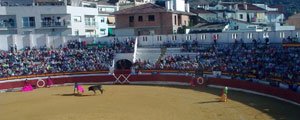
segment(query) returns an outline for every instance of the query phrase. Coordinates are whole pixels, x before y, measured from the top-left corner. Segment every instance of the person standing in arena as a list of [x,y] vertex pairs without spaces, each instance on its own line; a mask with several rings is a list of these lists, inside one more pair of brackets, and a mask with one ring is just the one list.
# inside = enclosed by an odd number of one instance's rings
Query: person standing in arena
[[49,77],[51,76],[48,76],[47,81],[47,86],[45,87],[51,87],[53,84],[53,82],[51,78]]
[[78,88],[78,83],[76,81],[74,84],[74,95],[76,91],[78,93],[79,93]]
[[76,90],[77,94],[79,94],[84,93],[84,89],[80,84],[79,86],[77,82],[75,82],[74,87],[74,95]]
[[224,87],[221,97],[220,101],[223,102],[227,102],[227,98],[228,88],[227,86],[225,87]]

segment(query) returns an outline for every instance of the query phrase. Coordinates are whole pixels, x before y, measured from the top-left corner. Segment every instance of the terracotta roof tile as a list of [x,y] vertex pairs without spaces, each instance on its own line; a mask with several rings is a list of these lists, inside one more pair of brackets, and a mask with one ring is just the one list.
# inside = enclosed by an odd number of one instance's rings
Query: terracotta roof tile
[[114,14],[131,14],[135,13],[133,14],[142,13],[154,13],[167,12],[167,10],[163,7],[150,3],[146,3],[148,4],[145,4],[129,8],[118,11],[113,13]]
[[201,9],[191,9],[190,11],[193,13],[197,14],[201,13],[202,14],[217,14],[215,12],[207,10]]
[[[238,8],[239,10],[251,10],[260,11],[264,11],[265,9],[258,7],[252,4],[242,4],[238,4]],[[246,5],[247,5],[247,9],[246,9]]]

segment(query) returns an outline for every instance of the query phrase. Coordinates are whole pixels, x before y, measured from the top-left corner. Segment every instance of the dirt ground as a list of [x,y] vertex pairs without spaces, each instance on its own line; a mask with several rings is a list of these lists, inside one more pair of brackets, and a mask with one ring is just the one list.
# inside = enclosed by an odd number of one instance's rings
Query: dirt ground
[[[279,120],[293,120],[300,119],[300,107],[287,103],[269,98],[241,92],[229,91],[229,96],[230,100],[226,103],[218,102],[219,95],[221,91],[220,89],[208,88],[194,88],[178,86],[147,86],[125,85],[104,85],[104,94],[100,94],[93,96],[92,92],[87,91],[81,96],[76,96],[73,94],[73,86],[67,86],[47,88],[37,89],[32,92],[23,93],[21,92],[0,93],[0,120],[270,120],[274,119]],[[87,90],[88,85],[83,87]]]

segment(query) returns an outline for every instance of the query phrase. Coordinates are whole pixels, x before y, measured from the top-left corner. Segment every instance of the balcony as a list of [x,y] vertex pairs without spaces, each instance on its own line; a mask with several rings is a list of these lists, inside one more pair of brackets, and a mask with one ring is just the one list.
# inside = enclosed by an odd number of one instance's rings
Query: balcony
[[0,22],[0,29],[5,29],[16,28],[16,23],[14,22]]
[[44,28],[62,28],[60,27],[64,28],[70,26],[70,22],[68,21],[63,21],[65,20],[61,21],[42,21],[41,25],[42,24],[41,26]]
[[41,27],[42,29],[46,29],[51,28],[49,29],[58,28],[70,28],[71,26],[71,16],[68,14],[45,14],[41,15]]
[[97,28],[97,26],[96,22],[85,22],[85,29],[88,29],[93,30]]
[[15,16],[0,15],[0,28],[1,30],[5,30],[14,28],[18,27],[16,25],[16,20]]
[[23,28],[35,28],[36,24],[35,25],[35,21],[23,21]]
[[96,26],[96,22],[85,22],[85,25],[88,26]]
[[97,28],[97,26],[95,16],[90,16],[88,15],[84,17],[85,23],[85,29],[93,30]]

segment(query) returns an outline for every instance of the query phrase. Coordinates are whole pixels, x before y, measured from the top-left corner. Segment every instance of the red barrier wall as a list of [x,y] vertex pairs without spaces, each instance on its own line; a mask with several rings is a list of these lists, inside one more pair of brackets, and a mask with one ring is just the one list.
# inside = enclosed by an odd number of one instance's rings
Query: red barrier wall
[[[300,103],[300,94],[289,90],[282,89],[275,87],[250,82],[238,80],[232,80],[216,78],[211,78],[204,84],[208,84],[224,86],[249,90],[257,92],[271,95],[290,100],[295,102]],[[129,81],[133,82],[138,81],[159,81],[172,82],[176,82],[189,83],[192,78],[190,76],[170,75],[165,75],[158,74],[154,75],[133,75],[129,77]],[[87,75],[88,76],[74,77],[75,76],[52,78],[54,84],[62,84],[66,83],[83,82],[87,83],[90,82],[113,82],[116,80],[114,76],[110,75],[89,76]],[[24,85],[24,81],[10,82],[9,80],[5,81],[1,83],[0,84],[0,90],[14,88],[23,87]],[[35,80],[29,80],[29,81],[32,85],[36,85],[37,79]],[[122,81],[126,80],[122,76],[120,79]],[[116,74],[117,78],[120,75]]]
[[237,88],[254,91],[257,92],[271,95],[275,96],[289,100],[299,103],[300,103],[300,94],[292,91],[291,90],[283,89],[266,85],[256,83],[248,82],[249,81],[234,80],[222,79],[216,78],[212,78],[207,82],[209,82],[208,84],[216,85],[225,86],[236,88]]
[[[91,76],[73,77],[67,77],[55,78],[51,78],[54,84],[60,84],[69,83],[80,82],[84,83],[93,82],[113,82],[117,79],[110,75],[100,75],[98,76]],[[192,79],[191,78],[190,76],[184,76],[166,75],[133,75],[128,78],[130,82],[139,81],[162,81],[177,82],[181,82],[190,83],[188,82]],[[24,85],[24,81],[13,82],[9,82],[7,79],[8,82],[6,82],[0,83],[0,90],[14,88],[23,87]],[[28,82],[32,85],[36,85],[36,83],[38,79],[34,80],[29,80]],[[120,80],[123,81],[126,79],[122,77],[121,76]],[[116,74],[117,77],[120,75]],[[124,76],[128,77],[127,76],[128,74]]]

